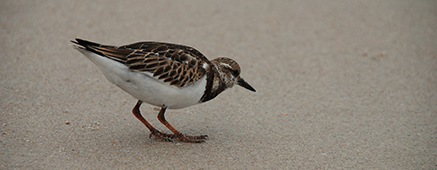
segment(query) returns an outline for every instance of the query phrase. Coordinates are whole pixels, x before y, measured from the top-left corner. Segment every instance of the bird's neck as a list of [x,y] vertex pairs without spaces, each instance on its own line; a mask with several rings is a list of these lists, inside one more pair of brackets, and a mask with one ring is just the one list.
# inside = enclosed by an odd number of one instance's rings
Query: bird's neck
[[213,65],[215,64],[210,64],[210,67],[206,68],[210,70],[208,70],[206,75],[207,85],[205,89],[205,92],[200,101],[201,102],[205,102],[210,100],[214,98],[220,94],[222,92],[228,88],[225,82],[220,78],[222,76],[220,76],[218,68]]

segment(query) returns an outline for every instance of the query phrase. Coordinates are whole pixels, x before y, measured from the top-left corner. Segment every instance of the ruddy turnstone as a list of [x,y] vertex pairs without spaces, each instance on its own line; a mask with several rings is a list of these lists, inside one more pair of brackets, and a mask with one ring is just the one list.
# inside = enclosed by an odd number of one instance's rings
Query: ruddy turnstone
[[[237,62],[229,58],[221,57],[210,61],[201,53],[197,50],[191,47],[182,45],[160,42],[142,42],[134,43],[129,45],[117,46],[104,45],[76,38],[76,41],[71,41],[76,49],[97,65],[108,80],[139,100],[131,112],[151,131],[150,136],[154,136],[171,142],[174,137],[185,142],[204,142],[208,135],[194,136],[184,135],[175,128],[165,119],[164,114],[167,109],[178,109],[209,101],[228,88],[230,88],[237,84],[255,93],[255,89],[248,84],[240,75],[241,70]],[[174,134],[168,134],[160,132],[144,119],[140,112],[140,107],[143,102],[156,106],[161,107],[158,117],[159,121],[165,125]]]

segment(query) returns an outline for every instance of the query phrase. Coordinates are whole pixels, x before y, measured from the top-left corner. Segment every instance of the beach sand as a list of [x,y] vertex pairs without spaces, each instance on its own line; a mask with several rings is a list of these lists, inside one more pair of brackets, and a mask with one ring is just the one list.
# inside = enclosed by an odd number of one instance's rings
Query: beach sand
[[[430,0],[364,1],[333,0],[329,1],[187,1],[2,1],[0,8],[0,133],[0,169],[437,169],[437,1]],[[149,137],[149,130],[130,112],[137,100],[108,81],[93,63],[73,48],[69,41],[77,37],[109,45],[122,45],[140,41],[162,41],[189,45],[199,50],[210,59],[225,55],[236,60],[242,68],[241,76],[256,89],[256,94],[237,86],[228,90],[206,103],[179,110],[167,110],[166,119],[182,132],[191,135],[209,134],[209,140],[200,144],[162,141]],[[151,105],[145,104],[140,108],[145,118],[158,129],[169,132],[156,118],[158,112]]]

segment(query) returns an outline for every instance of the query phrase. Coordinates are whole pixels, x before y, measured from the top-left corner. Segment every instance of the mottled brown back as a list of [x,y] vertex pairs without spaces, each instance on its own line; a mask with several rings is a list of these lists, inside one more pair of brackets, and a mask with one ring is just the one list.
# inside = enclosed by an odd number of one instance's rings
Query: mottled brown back
[[120,46],[119,47],[115,46],[102,45],[95,43],[79,39],[77,39],[77,44],[81,45],[87,49],[101,55],[125,64],[130,70],[140,72],[147,72],[152,73],[154,77],[175,86],[180,87],[191,84],[205,76],[205,69],[202,67],[204,63],[210,63],[206,57],[194,48],[182,45],[157,42],[140,42],[128,45]]

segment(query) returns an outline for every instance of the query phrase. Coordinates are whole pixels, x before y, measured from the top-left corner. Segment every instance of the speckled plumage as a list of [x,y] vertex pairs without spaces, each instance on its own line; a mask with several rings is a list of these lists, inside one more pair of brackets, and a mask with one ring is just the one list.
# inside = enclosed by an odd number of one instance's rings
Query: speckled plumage
[[[229,58],[221,57],[210,61],[201,53],[197,50],[191,47],[182,45],[160,42],[139,42],[128,45],[118,46],[103,45],[96,43],[80,39],[76,39],[74,47],[99,67],[99,68],[108,80],[133,96],[139,100],[133,110],[134,115],[150,130],[152,135],[162,139],[169,140],[175,137],[182,141],[189,142],[203,142],[207,135],[199,136],[192,136],[184,135],[177,130],[165,120],[164,114],[167,108],[172,109],[177,109],[186,107],[211,100],[228,88],[232,87],[236,84],[255,92],[251,86],[240,77],[241,70],[237,62]],[[162,108],[157,117],[162,123],[174,133],[171,135],[163,133],[157,130],[146,121],[141,115],[139,108],[143,101]]]
[[[140,42],[128,45],[120,46],[112,46],[96,44],[88,42],[86,43],[90,44],[85,47],[88,49],[97,52],[117,61],[123,62],[131,70],[141,72],[147,72],[152,73],[154,77],[175,86],[182,87],[186,85],[191,84],[198,80],[205,75],[205,68],[202,67],[207,59],[198,51],[193,48],[185,46],[167,43],[157,42]],[[78,43],[85,43],[86,41],[78,39]]]

